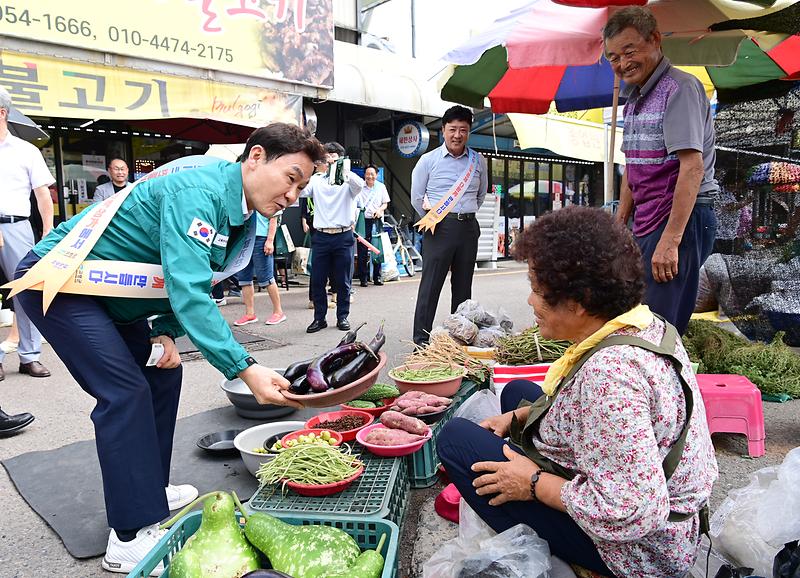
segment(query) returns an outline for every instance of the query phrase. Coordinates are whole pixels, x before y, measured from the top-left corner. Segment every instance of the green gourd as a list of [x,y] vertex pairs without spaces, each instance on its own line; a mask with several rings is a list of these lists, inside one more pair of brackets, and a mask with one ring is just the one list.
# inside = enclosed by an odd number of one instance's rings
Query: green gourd
[[378,543],[375,550],[366,550],[357,558],[356,562],[345,571],[332,574],[324,574],[319,578],[380,578],[384,567],[384,559],[380,552],[383,546],[387,534],[383,534]]
[[235,502],[230,494],[223,492],[214,492],[200,497],[182,511],[165,526],[184,515],[199,501],[205,499],[201,524],[197,531],[189,538],[184,546],[172,559],[169,565],[169,578],[239,578],[260,567],[258,552],[245,539],[235,514]]
[[354,565],[361,552],[355,540],[344,531],[330,526],[316,525],[293,526],[263,512],[258,512],[250,515],[245,527],[245,534],[248,540],[268,557],[272,568],[290,575],[295,578],[317,578],[328,573],[346,573],[347,569]]

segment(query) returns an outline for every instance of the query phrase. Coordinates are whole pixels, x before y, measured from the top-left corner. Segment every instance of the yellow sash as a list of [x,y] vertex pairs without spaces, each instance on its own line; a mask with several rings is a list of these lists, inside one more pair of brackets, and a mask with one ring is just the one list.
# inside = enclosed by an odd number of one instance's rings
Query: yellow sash
[[[87,213],[59,243],[19,279],[7,283],[3,288],[11,289],[10,297],[29,289],[43,291],[43,310],[45,314],[58,292],[111,297],[156,298],[167,298],[163,269],[160,264],[102,260],[84,260],[88,255],[118,210],[136,186],[145,180],[204,165],[218,163],[217,159],[195,155],[171,161],[107,199],[87,209]],[[222,272],[214,273],[212,284],[218,282],[243,268],[249,261],[254,243],[256,228],[251,222],[247,237],[240,251]]]
[[567,375],[574,364],[579,361],[584,354],[613,332],[628,326],[635,326],[642,331],[653,322],[654,316],[646,305],[639,305],[625,313],[607,322],[598,330],[580,343],[571,345],[559,359],[550,366],[541,387],[546,396],[552,396],[559,382]]
[[466,189],[470,182],[475,171],[478,161],[478,154],[473,150],[468,148],[468,165],[465,171],[453,186],[425,216],[414,225],[421,232],[428,230],[433,234],[437,224],[442,221],[445,217],[454,207],[458,199]]

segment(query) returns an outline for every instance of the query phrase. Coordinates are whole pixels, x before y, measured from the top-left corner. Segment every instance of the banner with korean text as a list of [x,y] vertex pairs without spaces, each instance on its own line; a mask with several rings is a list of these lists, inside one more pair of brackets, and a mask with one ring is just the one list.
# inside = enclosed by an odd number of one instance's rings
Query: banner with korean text
[[272,78],[328,88],[333,87],[333,43],[334,39],[333,0],[142,0],[99,3],[95,0],[5,0],[0,6],[0,34],[56,44],[234,73],[261,78]]
[[299,124],[301,117],[302,97],[254,87],[112,67],[0,50],[0,85],[9,90],[14,106],[28,115],[73,118],[94,118],[127,120],[179,118],[211,119],[240,125],[256,127],[278,121]]

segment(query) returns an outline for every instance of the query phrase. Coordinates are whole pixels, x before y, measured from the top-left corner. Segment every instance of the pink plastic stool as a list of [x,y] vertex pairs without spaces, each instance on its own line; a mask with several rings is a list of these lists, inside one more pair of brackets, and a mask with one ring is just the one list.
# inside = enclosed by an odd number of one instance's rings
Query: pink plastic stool
[[765,430],[761,394],[757,387],[744,376],[725,374],[700,374],[696,376],[705,407],[707,420],[710,433],[738,433],[748,435],[748,452],[751,457],[759,457],[765,455]]

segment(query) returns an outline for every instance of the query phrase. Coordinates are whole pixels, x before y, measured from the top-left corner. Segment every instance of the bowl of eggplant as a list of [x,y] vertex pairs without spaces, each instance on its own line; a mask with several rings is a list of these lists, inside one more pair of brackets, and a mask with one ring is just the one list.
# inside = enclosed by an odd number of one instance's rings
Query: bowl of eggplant
[[295,408],[270,404],[259,404],[255,397],[247,386],[240,378],[232,380],[222,380],[221,387],[230,401],[233,405],[237,414],[242,417],[248,419],[268,420],[286,416],[295,411]]
[[357,341],[358,333],[364,324],[353,329],[344,336],[337,346],[316,357],[291,364],[284,372],[284,377],[292,383],[283,396],[298,401],[307,407],[317,408],[335,406],[357,398],[369,389],[376,382],[381,369],[385,366],[388,357],[381,350],[386,341],[383,322],[375,335],[368,343]]

